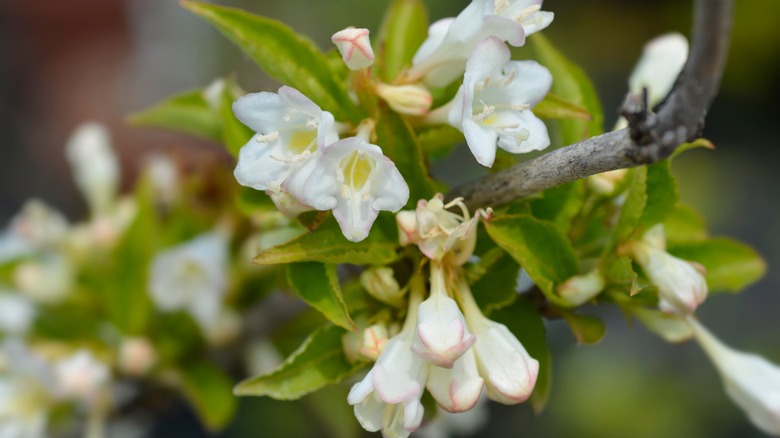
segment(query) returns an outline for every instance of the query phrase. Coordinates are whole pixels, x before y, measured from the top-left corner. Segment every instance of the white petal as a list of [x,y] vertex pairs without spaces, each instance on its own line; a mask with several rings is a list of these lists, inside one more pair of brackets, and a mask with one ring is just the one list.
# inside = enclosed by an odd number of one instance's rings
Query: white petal
[[414,56],[412,62],[416,64],[429,57],[437,49],[444,39],[451,24],[455,21],[455,17],[447,17],[439,20],[431,24],[428,30],[428,35],[425,41],[421,45]]
[[476,123],[469,119],[464,119],[463,124],[464,135],[467,141],[469,148],[476,159],[481,165],[491,168],[495,160],[498,136],[494,131],[482,127]]
[[434,366],[430,368],[428,380],[426,386],[428,390],[442,408],[450,412],[461,412],[468,411],[476,405],[484,386],[484,381],[479,375],[474,350],[470,349],[456,361],[451,369]]
[[289,110],[279,95],[275,93],[265,92],[251,93],[240,97],[233,103],[232,108],[237,119],[256,132],[266,134],[269,127],[281,122]]
[[247,144],[240,149],[237,164],[233,175],[241,185],[258,190],[266,190],[276,188],[271,186],[274,181],[284,181],[291,171],[289,163],[271,157],[286,155],[286,150],[279,140],[262,143],[257,141],[256,137],[252,137]]
[[420,397],[427,370],[427,364],[410,351],[408,341],[400,339],[396,336],[388,341],[380,357],[371,372],[374,390],[380,399],[387,403],[397,403],[414,398]]
[[[550,143],[549,135],[545,124],[529,110],[514,112],[503,111],[496,114],[495,123],[500,124],[517,124],[518,128],[506,130],[498,135],[498,146],[511,153],[525,153],[533,151],[545,149]],[[518,131],[523,132],[521,137],[515,136]]]
[[378,432],[382,427],[382,423],[385,411],[388,407],[388,405],[375,397],[374,395],[370,395],[358,403],[354,404],[354,413],[359,422],[364,429],[370,432]]
[[642,55],[629,80],[629,88],[631,93],[640,93],[643,87],[648,87],[648,102],[651,108],[666,97],[683,68],[688,56],[688,42],[683,35],[676,33],[670,33],[653,39],[645,45]]
[[[539,103],[547,94],[552,84],[553,79],[549,70],[538,63],[534,61],[512,61],[504,65],[504,73],[509,74],[512,70],[517,79],[513,81],[504,88],[504,95],[509,96],[510,102],[527,104],[532,107]],[[495,89],[500,92],[500,88]]]
[[288,86],[283,86],[279,88],[278,93],[281,99],[285,101],[290,108],[296,111],[315,117],[319,117],[322,111],[320,107],[302,93],[296,89]]
[[464,85],[471,88],[488,76],[497,74],[503,66],[509,62],[511,55],[509,48],[499,39],[495,37],[489,37],[481,42],[476,46],[468,59],[466,66],[466,75],[464,81]]

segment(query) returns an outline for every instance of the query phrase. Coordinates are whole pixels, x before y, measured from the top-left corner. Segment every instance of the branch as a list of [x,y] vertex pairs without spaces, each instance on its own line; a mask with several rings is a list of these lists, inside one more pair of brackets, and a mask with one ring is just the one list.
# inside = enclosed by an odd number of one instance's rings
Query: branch
[[558,149],[500,172],[456,188],[449,196],[462,196],[470,208],[497,206],[571,181],[607,171],[650,164],[668,157],[681,144],[695,140],[700,135],[708,109],[718,90],[727,55],[734,0],[696,0],[692,49],[684,69],[670,94],[655,114],[640,113],[643,105],[627,105],[627,120],[634,123],[628,128],[603,134],[563,148]]

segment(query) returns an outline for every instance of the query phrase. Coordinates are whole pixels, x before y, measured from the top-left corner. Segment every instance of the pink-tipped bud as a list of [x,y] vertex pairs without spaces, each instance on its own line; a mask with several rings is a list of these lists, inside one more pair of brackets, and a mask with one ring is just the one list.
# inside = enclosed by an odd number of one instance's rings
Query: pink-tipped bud
[[369,35],[369,30],[364,28],[358,28],[350,27],[334,34],[331,39],[337,47],[349,69],[354,70],[358,70],[369,67],[374,63],[374,54],[370,44]]

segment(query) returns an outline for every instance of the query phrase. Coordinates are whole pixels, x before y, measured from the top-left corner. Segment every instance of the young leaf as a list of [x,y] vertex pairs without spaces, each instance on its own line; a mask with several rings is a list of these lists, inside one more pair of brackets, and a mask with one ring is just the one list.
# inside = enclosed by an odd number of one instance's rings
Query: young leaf
[[335,219],[329,215],[317,228],[286,243],[273,247],[258,254],[253,261],[258,264],[263,265],[312,261],[327,263],[375,264],[380,265],[390,263],[399,259],[397,231],[394,218],[390,215],[380,214],[369,235],[365,240],[357,243],[348,241],[343,235]]
[[490,317],[506,325],[524,346],[531,357],[539,361],[540,366],[535,387],[529,401],[535,413],[540,413],[546,404],[549,397],[552,384],[552,358],[546,342],[546,333],[542,318],[536,310],[534,305],[527,296],[520,296],[512,305],[496,311]]
[[465,141],[463,133],[451,126],[447,125],[439,125],[421,130],[418,134],[418,140],[426,157],[433,162],[441,159],[449,155],[453,148],[457,145]]
[[355,330],[355,325],[349,315],[346,305],[342,296],[342,292],[336,272],[335,265],[312,262],[292,263],[287,265],[287,275],[288,281],[297,295],[310,305],[318,310],[333,323],[348,330]]
[[601,106],[595,88],[583,70],[567,58],[544,36],[538,33],[528,38],[529,45],[535,54],[535,58],[551,72],[553,77],[553,83],[551,93],[572,104],[585,109],[593,117],[589,120],[558,120],[561,140],[563,145],[568,145],[599,134],[603,133],[603,118]]
[[664,221],[664,228],[668,246],[679,244],[698,242],[706,240],[709,236],[707,225],[705,220],[697,211],[690,207],[682,205],[679,205],[676,209],[667,216]]
[[350,364],[344,355],[342,344],[342,336],[345,332],[342,328],[334,326],[325,326],[313,332],[293,354],[278,368],[272,372],[247,379],[239,383],[234,389],[234,394],[238,396],[267,396],[280,400],[295,400],[326,385],[339,382],[358,370],[363,365],[357,364]]
[[584,194],[583,180],[578,180],[544,191],[542,198],[531,201],[531,208],[535,217],[555,223],[562,233],[566,235],[570,229],[572,220],[579,212],[583,204]]
[[613,233],[612,241],[612,245],[606,248],[606,253],[611,253],[617,243],[624,241],[630,237],[638,226],[641,220],[648,201],[647,188],[647,167],[638,167],[631,169],[628,176],[629,190],[622,207],[620,217]]
[[669,160],[664,160],[647,167],[647,179],[646,183],[647,201],[640,222],[644,230],[662,221],[676,209],[678,198],[678,193],[676,180],[671,172],[671,164]]
[[212,104],[206,100],[203,90],[195,90],[173,96],[148,109],[132,114],[127,118],[131,126],[161,128],[196,136],[217,142],[221,140],[222,129],[221,122]]
[[480,265],[484,260],[485,265],[481,266],[482,274],[470,287],[477,303],[485,314],[490,314],[493,310],[502,308],[512,304],[517,297],[516,284],[520,269],[516,261],[499,248],[494,248],[481,257]]
[[688,143],[684,143],[678,146],[674,151],[670,157],[671,160],[684,152],[692,149],[701,148],[705,148],[710,150],[714,150],[715,148],[714,144],[710,141],[704,138],[700,138]]
[[376,127],[377,143],[382,149],[384,154],[392,160],[409,186],[410,197],[406,208],[413,208],[419,199],[429,199],[435,193],[433,183],[428,174],[421,147],[412,129],[404,119],[385,105],[381,105],[379,119]]
[[694,242],[668,247],[669,252],[679,258],[697,262],[703,265],[707,271],[706,279],[711,292],[722,291],[739,292],[760,279],[766,273],[766,263],[758,253],[750,247],[740,242],[727,238],[720,237],[701,242]]
[[240,149],[251,139],[254,134],[252,130],[239,121],[234,114],[232,109],[232,105],[241,95],[245,94],[233,80],[227,80],[220,97],[220,105],[219,112],[222,124],[222,142],[230,154],[237,158]]
[[420,0],[393,0],[389,6],[385,14],[379,35],[378,44],[378,55],[376,64],[381,76],[385,82],[391,82],[403,68],[411,64],[412,57],[424,40],[428,30],[428,15],[424,3]]
[[583,344],[594,344],[600,341],[604,336],[606,329],[603,321],[599,318],[591,315],[579,314],[569,311],[562,311],[563,315],[578,343]]
[[233,419],[237,406],[237,400],[230,391],[234,383],[231,378],[218,368],[208,363],[203,362],[194,364],[190,363],[180,369],[182,390],[185,395],[197,412],[201,420],[208,429],[215,431],[222,429]]
[[350,120],[356,123],[360,117],[355,106],[350,100],[342,79],[336,76],[326,57],[311,40],[301,36],[279,21],[256,15],[238,9],[190,1],[182,1],[182,6],[211,23],[243,51],[271,77],[298,90],[326,110],[332,112],[337,120]]
[[503,215],[485,223],[486,229],[492,240],[520,264],[548,298],[556,302],[561,301],[555,294],[555,287],[574,275],[578,275],[578,260],[569,242],[560,232],[554,224],[526,215]]
[[548,93],[543,100],[536,105],[533,109],[534,114],[541,118],[548,119],[571,119],[589,121],[592,117],[588,110],[565,99],[552,93]]

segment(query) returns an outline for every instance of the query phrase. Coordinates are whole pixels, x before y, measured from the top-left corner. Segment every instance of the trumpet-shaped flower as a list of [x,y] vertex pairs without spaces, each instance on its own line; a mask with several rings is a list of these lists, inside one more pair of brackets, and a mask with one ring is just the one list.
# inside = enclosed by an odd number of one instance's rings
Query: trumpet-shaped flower
[[301,201],[300,186],[314,167],[315,158],[321,153],[323,148],[339,140],[332,114],[322,109],[294,88],[283,86],[275,93],[264,92],[249,94],[238,99],[233,105],[233,110],[237,118],[257,133],[240,151],[234,175],[240,184],[258,190],[275,192],[286,191]]
[[414,80],[424,78],[425,83],[434,87],[443,87],[462,75],[466,61],[474,48],[486,38],[493,37],[517,47],[524,44],[526,36],[541,30],[549,25],[553,18],[553,13],[541,11],[541,0],[474,0],[455,18],[448,18],[437,21],[430,26],[428,36],[414,56],[411,68],[407,74],[407,79]]
[[110,210],[117,196],[119,186],[120,174],[119,162],[111,147],[109,134],[107,128],[101,124],[92,122],[81,125],[72,135],[66,147],[66,155],[72,167],[75,180],[78,187],[87,201],[93,215],[103,214]]
[[7,340],[2,346],[0,354],[8,360],[6,373],[0,374],[0,437],[29,438],[46,436],[45,431],[50,409],[54,403],[54,394],[50,391],[54,384],[54,378],[50,366],[39,357],[35,355],[17,340]]
[[21,210],[11,221],[7,229],[0,233],[0,263],[16,259],[30,255],[41,249],[51,248],[60,243],[67,234],[69,225],[66,218],[59,212],[38,199],[31,199],[24,204]]
[[55,364],[54,370],[57,391],[62,397],[72,398],[89,403],[94,403],[105,388],[110,378],[110,372],[106,364],[98,360],[87,350],[81,350]]
[[[492,214],[492,210],[479,210],[471,217],[462,199],[458,198],[444,205],[444,198],[442,194],[436,194],[430,201],[419,200],[415,211],[401,211],[396,217],[399,230],[400,242],[403,246],[412,243],[417,244],[423,254],[430,259],[439,261],[446,260],[449,265],[459,266],[466,262],[473,252],[476,242],[476,225],[479,217],[488,217]],[[453,207],[460,209],[460,215],[447,210]]]
[[332,42],[336,45],[341,55],[343,60],[350,70],[357,70],[369,67],[373,65],[375,57],[370,42],[368,29],[350,27],[334,34],[331,38]]
[[396,212],[406,204],[409,196],[409,188],[392,161],[382,154],[381,148],[368,142],[360,137],[352,137],[338,141],[325,149],[302,188],[305,203],[318,210],[332,210],[346,239],[356,242],[366,238],[380,210]]
[[430,297],[420,304],[416,329],[416,337],[411,348],[414,352],[427,361],[439,367],[452,368],[454,362],[464,354],[474,343],[476,339],[468,330],[464,317],[457,304],[449,295],[446,288],[444,269],[439,261],[431,261],[431,288]]
[[530,111],[548,92],[552,83],[552,76],[548,70],[534,61],[510,61],[510,50],[499,39],[491,37],[480,43],[475,49],[468,61],[463,83],[452,102],[430,114],[431,121],[441,117],[446,110],[449,123],[463,132],[470,149],[479,163],[490,168],[495,160],[497,146],[511,153],[524,153],[546,148],[550,143],[546,125]]
[[452,368],[445,368],[431,365],[426,387],[439,405],[448,412],[463,412],[472,409],[479,400],[485,381],[480,377],[476,360],[474,349],[468,349],[462,356],[455,360]]
[[489,398],[503,404],[516,404],[525,401],[531,394],[536,382],[539,370],[539,362],[531,357],[521,343],[509,330],[505,325],[490,320],[482,314],[473,297],[466,282],[461,279],[459,283],[459,287],[461,302],[468,325],[477,338],[473,348],[475,352],[479,373],[484,380]]
[[780,367],[757,355],[736,351],[725,345],[715,337],[690,315],[687,319],[693,330],[694,335],[721,375],[726,392],[729,396],[748,416],[753,424],[763,431],[771,435],[780,435]]
[[662,229],[660,225],[647,231],[645,238],[641,241],[633,242],[628,246],[629,251],[633,257],[642,267],[651,282],[657,286],[660,301],[659,306],[663,312],[674,313],[683,315],[693,313],[699,305],[706,299],[708,291],[707,284],[703,274],[704,268],[697,264],[673,256],[662,249],[664,245]]
[[202,234],[191,240],[157,254],[152,261],[150,272],[149,289],[152,300],[159,309],[165,311],[172,311],[181,309],[188,310],[204,329],[208,329],[218,322],[221,310],[221,301],[227,287],[227,237],[217,232],[211,232]]
[[363,379],[352,387],[348,395],[348,403],[354,406],[354,413],[364,429],[374,432],[381,430],[385,437],[406,437],[420,426],[424,410],[420,400],[428,377],[429,365],[410,350],[414,337],[417,308],[420,303],[421,297],[419,292],[415,292],[410,300],[407,319],[401,332],[387,341],[374,366]]

